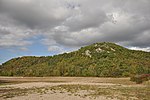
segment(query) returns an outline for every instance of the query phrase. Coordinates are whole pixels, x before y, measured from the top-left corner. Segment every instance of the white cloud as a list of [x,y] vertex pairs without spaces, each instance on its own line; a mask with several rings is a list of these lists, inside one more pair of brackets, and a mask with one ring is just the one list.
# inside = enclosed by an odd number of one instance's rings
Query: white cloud
[[48,51],[53,52],[62,52],[63,51],[62,48],[61,48],[57,46],[49,46],[48,49]]
[[150,52],[150,47],[143,48],[137,47],[131,47],[128,49],[134,50],[138,50]]

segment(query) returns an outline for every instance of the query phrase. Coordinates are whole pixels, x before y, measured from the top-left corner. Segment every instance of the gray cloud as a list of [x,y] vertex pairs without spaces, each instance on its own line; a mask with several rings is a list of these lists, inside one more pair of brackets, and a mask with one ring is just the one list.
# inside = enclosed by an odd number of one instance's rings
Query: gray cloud
[[0,3],[0,47],[19,46],[31,45],[33,41],[28,39],[38,35],[43,35],[42,43],[48,46],[48,50],[50,51],[54,50],[63,51],[65,47],[78,47],[90,44],[96,42],[100,42],[104,41],[115,42],[123,45],[128,47],[145,48],[150,48],[150,15],[149,11],[150,7],[150,1],[148,0],[108,0],[110,1],[102,0],[44,0],[1,0]]
[[54,0],[49,1],[47,0],[44,3],[43,0],[12,0],[14,1],[6,0],[1,0],[0,3],[1,3],[0,10],[1,8],[0,12],[7,14],[7,15],[16,20],[21,24],[25,24],[27,26],[32,29],[37,28],[42,28],[46,27],[49,28],[58,25],[61,21],[65,19],[67,15],[66,9],[62,6],[59,4]]
[[0,47],[6,47],[19,46],[23,46],[31,44],[31,41],[24,40],[26,39],[32,36],[33,36],[32,31],[33,30],[27,29],[29,28],[23,26],[19,26],[15,20],[13,20],[10,18],[4,15],[0,15]]

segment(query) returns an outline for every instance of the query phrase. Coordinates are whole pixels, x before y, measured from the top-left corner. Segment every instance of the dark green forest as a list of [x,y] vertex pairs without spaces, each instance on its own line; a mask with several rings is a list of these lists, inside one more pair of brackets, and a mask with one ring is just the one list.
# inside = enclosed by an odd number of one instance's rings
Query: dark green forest
[[130,50],[121,46],[115,44],[113,43],[104,42],[100,43],[95,43],[88,46],[82,47],[78,50],[73,52],[67,53],[51,56],[44,56],[40,57],[28,56],[20,57],[12,59],[0,65],[0,75],[3,76],[39,76],[37,77],[46,76],[86,76],[91,77],[89,76],[104,77],[126,77],[138,74],[150,74],[150,52],[149,52]]

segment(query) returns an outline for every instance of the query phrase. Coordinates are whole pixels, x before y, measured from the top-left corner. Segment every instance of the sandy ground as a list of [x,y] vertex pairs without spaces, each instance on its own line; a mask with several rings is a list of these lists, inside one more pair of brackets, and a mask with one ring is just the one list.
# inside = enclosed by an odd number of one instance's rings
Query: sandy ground
[[[94,86],[109,87],[113,87],[117,86],[122,87],[143,87],[146,85],[137,85],[132,82],[129,81],[129,78],[105,78],[87,77],[50,77],[13,77],[0,77],[0,82],[9,82],[14,84],[10,84],[0,85],[0,92],[1,94],[5,94],[6,93],[1,90],[6,89],[25,89],[42,88],[51,87],[55,86],[66,85],[85,85]],[[6,98],[0,97],[0,100],[121,100],[117,98],[109,98],[105,96],[102,95],[95,98],[91,98],[90,96],[83,97],[81,96],[82,94],[84,95],[88,93],[89,92],[83,92],[77,93],[80,95],[70,95],[70,93],[69,92],[65,92],[61,93],[61,92],[56,90],[53,94],[51,90],[49,90],[45,93],[38,93],[32,92],[34,93],[28,93],[24,95],[17,95],[12,97]],[[17,84],[15,83],[13,82],[17,82]],[[12,94],[10,90],[10,94]]]
[[[42,94],[34,93],[23,96],[16,96],[12,98],[5,98],[4,100],[119,100],[116,98],[111,99],[104,96],[100,96],[96,98],[86,97],[83,98],[79,96],[69,95],[69,93],[65,92],[67,93],[61,93],[56,91],[55,93],[51,93],[50,91],[45,94]],[[24,83],[16,84],[0,86],[0,88],[14,88],[12,89],[17,88],[24,89],[39,88],[49,87],[63,85],[93,85],[108,86],[115,86],[118,84],[106,83],[91,83],[75,82],[68,82],[62,83],[64,82],[56,83],[40,82],[33,82],[29,83]],[[3,100],[3,98],[1,99],[2,100]],[[85,93],[86,95],[86,92]]]
[[16,97],[8,99],[6,100],[119,100],[117,99],[113,99],[107,98],[103,96],[101,96],[97,98],[90,98],[88,97],[82,98],[78,96],[72,96],[74,95],[69,96],[67,93],[63,94],[59,93],[54,93],[56,94],[45,94],[41,95],[37,94],[31,94],[27,96]]

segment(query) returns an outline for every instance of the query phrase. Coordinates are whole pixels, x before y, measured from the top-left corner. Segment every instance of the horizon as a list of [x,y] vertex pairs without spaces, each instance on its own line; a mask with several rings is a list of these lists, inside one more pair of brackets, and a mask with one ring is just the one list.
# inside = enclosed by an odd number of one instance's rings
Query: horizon
[[[16,57],[13,57],[6,60],[6,61],[0,62],[0,65],[1,65],[6,62],[12,59],[14,59],[14,58],[21,58],[21,57],[47,57],[47,56],[54,56],[54,55],[59,55],[59,54],[70,53],[79,50],[81,47],[76,49],[68,52],[61,52],[61,53],[53,54],[53,55],[22,55],[22,56],[16,56]],[[128,48],[128,47],[124,47],[123,45],[122,47],[129,49],[129,50],[136,50],[137,51],[149,52],[149,51],[141,50],[141,49],[137,49],[137,48]],[[99,42],[99,43],[105,43],[105,42]],[[111,42],[106,42],[106,43],[111,43]],[[117,44],[118,45],[121,46],[121,45]],[[85,47],[85,46],[82,46],[82,47]],[[94,45],[95,43],[93,43]],[[91,46],[92,44],[90,44]],[[86,46],[88,46],[87,44]],[[116,44],[116,43],[115,44]]]
[[136,2],[133,0],[108,0],[110,1],[102,0],[43,0],[0,0],[0,64],[1,64],[13,58],[24,56],[51,56],[67,52],[70,52],[78,49],[81,47],[95,43],[104,41],[111,42],[118,44],[129,49],[136,50],[140,50],[150,52],[150,11],[149,13],[150,5],[150,0],[136,0]]

